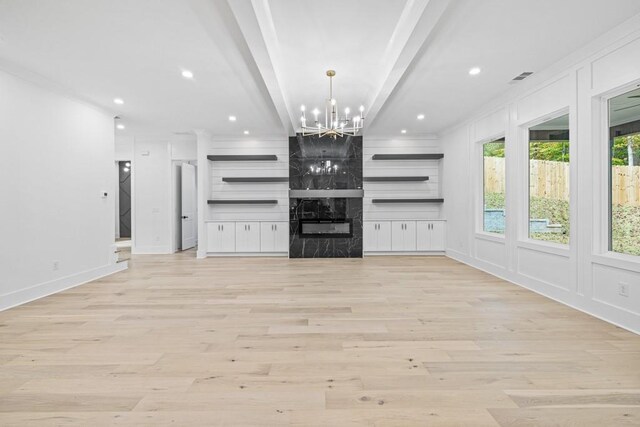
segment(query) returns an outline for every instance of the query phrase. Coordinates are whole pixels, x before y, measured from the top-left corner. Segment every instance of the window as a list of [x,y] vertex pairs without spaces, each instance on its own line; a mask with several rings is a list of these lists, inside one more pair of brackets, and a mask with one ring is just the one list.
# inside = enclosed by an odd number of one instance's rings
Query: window
[[505,139],[503,138],[489,142],[483,144],[483,231],[494,233],[504,234],[505,224]]
[[610,99],[609,104],[609,137],[610,141],[609,170],[610,181],[609,190],[609,251],[632,255],[640,255],[640,88],[632,91]]
[[529,129],[529,238],[564,244],[568,244],[570,232],[569,227],[569,170],[569,115],[563,115],[540,124]]

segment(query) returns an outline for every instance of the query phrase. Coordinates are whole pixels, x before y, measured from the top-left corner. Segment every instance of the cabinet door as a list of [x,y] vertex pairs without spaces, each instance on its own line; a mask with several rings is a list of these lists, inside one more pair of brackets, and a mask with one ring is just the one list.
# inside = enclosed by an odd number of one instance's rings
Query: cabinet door
[[437,251],[444,251],[446,244],[446,237],[445,233],[446,227],[446,223],[443,221],[435,221],[430,223],[432,224],[430,232],[430,250]]
[[427,251],[431,250],[431,244],[430,240],[431,234],[431,222],[425,221],[416,221],[416,247],[418,251]]
[[221,223],[221,237],[222,247],[220,252],[236,252],[235,241],[235,223],[231,222]]
[[370,221],[365,221],[363,228],[363,245],[364,251],[376,251],[378,247],[377,241],[378,239],[378,234],[377,225],[378,223]]
[[391,243],[392,251],[401,251],[405,250],[404,247],[404,243],[405,221],[392,221],[391,228]]
[[261,252],[275,252],[276,242],[275,223],[271,222],[264,222],[260,224],[260,246]]
[[207,222],[207,252],[221,252],[220,248],[222,247],[221,241],[220,230],[221,224],[217,223]]
[[416,221],[405,221],[404,233],[403,240],[404,240],[403,247],[403,251],[416,251]]
[[231,252],[235,252],[235,232],[234,223],[230,222],[217,222],[215,223],[207,223],[207,251],[212,253]]
[[289,248],[289,222],[274,222],[274,233],[275,239],[274,252],[288,252]]
[[260,222],[245,222],[243,223],[236,223],[236,252],[260,252]]
[[381,222],[377,222],[378,227],[377,232],[377,250],[383,252],[388,252],[392,250],[392,238],[391,221],[383,221]]

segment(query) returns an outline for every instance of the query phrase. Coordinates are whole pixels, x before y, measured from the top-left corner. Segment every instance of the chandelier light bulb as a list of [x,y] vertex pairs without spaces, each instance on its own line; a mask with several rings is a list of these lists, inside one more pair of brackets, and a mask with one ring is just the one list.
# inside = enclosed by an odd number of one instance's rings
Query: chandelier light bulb
[[335,99],[331,99],[331,101],[330,101],[332,106],[335,106],[336,105],[336,101]]
[[303,105],[301,105],[301,110],[303,113],[306,109],[307,108]]
[[364,112],[365,107],[362,105],[359,107],[359,110],[361,113]]
[[345,108],[345,113],[347,116],[350,112],[350,108],[346,107],[348,108]]

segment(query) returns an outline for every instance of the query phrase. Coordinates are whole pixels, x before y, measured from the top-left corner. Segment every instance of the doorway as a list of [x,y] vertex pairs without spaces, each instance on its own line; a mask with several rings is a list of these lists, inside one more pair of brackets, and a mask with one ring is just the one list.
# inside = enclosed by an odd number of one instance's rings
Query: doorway
[[118,253],[118,261],[121,261],[130,259],[131,251],[132,226],[131,217],[131,207],[132,203],[131,192],[131,184],[132,164],[130,160],[125,161],[116,161],[117,173],[116,222],[116,245]]
[[173,246],[174,252],[179,251],[184,251],[195,248],[197,244],[197,181],[195,161],[173,161],[173,181],[174,231]]

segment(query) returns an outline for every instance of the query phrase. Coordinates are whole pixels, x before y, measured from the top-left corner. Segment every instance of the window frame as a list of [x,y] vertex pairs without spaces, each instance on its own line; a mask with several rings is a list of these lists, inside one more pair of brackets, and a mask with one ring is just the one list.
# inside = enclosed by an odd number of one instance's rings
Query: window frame
[[595,256],[602,256],[608,259],[619,261],[624,264],[619,268],[626,268],[630,267],[626,263],[640,265],[640,255],[635,255],[613,251],[613,223],[612,212],[613,208],[612,173],[612,166],[611,162],[612,158],[610,131],[610,101],[614,98],[640,88],[640,84],[636,81],[606,93],[600,96],[600,119],[601,129],[599,141],[605,142],[598,144],[599,148],[598,153],[601,153],[600,157],[599,165],[602,169],[600,175],[603,179],[599,200],[602,205],[600,209],[601,219],[598,223],[600,228],[594,232],[599,236],[599,242]]
[[[574,150],[575,135],[573,114],[569,105],[519,125],[519,132],[522,143],[520,148],[521,174],[522,192],[525,196],[520,198],[520,208],[521,214],[518,219],[518,241],[520,246],[533,249],[544,248],[549,252],[564,256],[569,256],[573,242],[572,236],[575,232],[575,210],[574,206],[575,202],[573,172],[575,167],[571,161]],[[570,155],[569,168],[570,172],[569,177],[570,194],[569,201],[569,219],[570,223],[569,244],[565,244],[556,242],[534,239],[530,237],[530,178],[531,174],[530,165],[530,128],[566,115],[568,116],[569,124],[569,139]]]
[[[476,153],[479,181],[477,194],[476,213],[476,236],[490,240],[505,241],[508,229],[507,224],[508,219],[506,214],[507,194],[509,184],[507,178],[508,161],[507,150],[506,132],[502,132],[483,139],[476,142],[477,148]],[[484,230],[484,180],[485,176],[484,163],[484,144],[495,142],[504,138],[505,150],[505,229],[503,233],[489,232]]]

